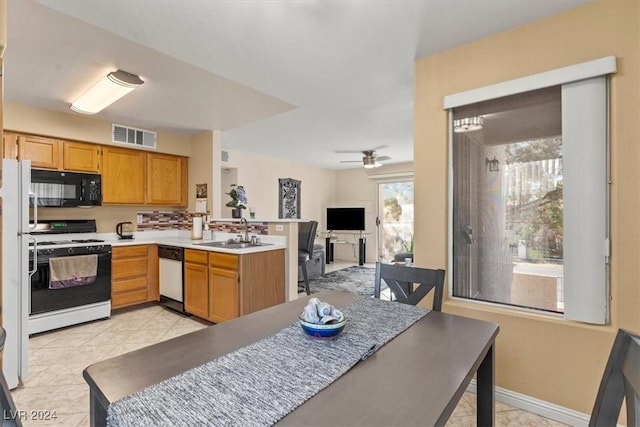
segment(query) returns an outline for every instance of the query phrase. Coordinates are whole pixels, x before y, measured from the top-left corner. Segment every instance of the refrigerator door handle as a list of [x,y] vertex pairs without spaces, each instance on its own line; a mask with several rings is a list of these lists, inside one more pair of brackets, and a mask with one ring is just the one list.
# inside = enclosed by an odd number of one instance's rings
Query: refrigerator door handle
[[29,237],[29,241],[33,242],[33,264],[32,269],[28,272],[30,277],[34,275],[37,271],[38,270],[37,265],[37,240],[33,237]]
[[32,230],[36,228],[38,224],[38,219],[37,221],[38,213],[37,215],[38,203],[38,195],[34,192],[30,190],[29,191],[29,198],[33,198],[33,223],[29,224],[29,229]]

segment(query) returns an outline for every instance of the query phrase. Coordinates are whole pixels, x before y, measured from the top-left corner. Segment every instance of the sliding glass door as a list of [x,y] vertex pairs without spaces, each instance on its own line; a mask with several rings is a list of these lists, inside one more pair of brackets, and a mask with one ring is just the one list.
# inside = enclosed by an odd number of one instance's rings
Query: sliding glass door
[[414,193],[413,180],[403,180],[401,181],[382,182],[378,184],[378,234],[377,238],[378,246],[378,260],[385,262],[391,261],[397,253],[413,252]]

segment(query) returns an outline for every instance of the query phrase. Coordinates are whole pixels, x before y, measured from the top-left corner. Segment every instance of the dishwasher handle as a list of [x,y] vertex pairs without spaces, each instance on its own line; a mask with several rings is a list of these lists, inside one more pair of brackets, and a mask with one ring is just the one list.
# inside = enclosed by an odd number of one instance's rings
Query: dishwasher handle
[[158,257],[162,259],[167,259],[179,261],[183,261],[184,256],[184,252],[183,248],[170,246],[158,245]]

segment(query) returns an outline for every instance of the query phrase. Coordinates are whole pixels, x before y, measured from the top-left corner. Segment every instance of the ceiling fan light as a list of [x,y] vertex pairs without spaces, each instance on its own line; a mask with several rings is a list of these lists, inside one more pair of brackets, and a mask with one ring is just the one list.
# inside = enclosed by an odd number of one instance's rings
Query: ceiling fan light
[[70,108],[74,111],[83,114],[95,114],[113,103],[144,83],[144,81],[138,76],[121,70],[117,70],[106,75],[71,104]]
[[363,158],[363,166],[368,169],[377,167],[376,164],[375,157],[365,156]]
[[453,125],[453,129],[455,133],[459,133],[468,132],[479,130],[483,128],[483,116],[473,116],[475,117],[470,117],[459,119],[454,120]]

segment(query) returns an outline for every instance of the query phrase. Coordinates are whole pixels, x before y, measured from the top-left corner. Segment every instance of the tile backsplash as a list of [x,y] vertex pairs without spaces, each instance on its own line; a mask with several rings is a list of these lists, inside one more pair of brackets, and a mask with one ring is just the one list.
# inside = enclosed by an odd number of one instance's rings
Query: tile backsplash
[[[192,220],[194,213],[183,211],[137,211],[137,231],[158,230],[191,230]],[[231,233],[239,233],[242,229],[237,221],[212,221],[209,222],[209,226],[212,231],[217,231]],[[268,223],[264,222],[249,222],[248,225],[249,232],[261,235],[268,235]]]

